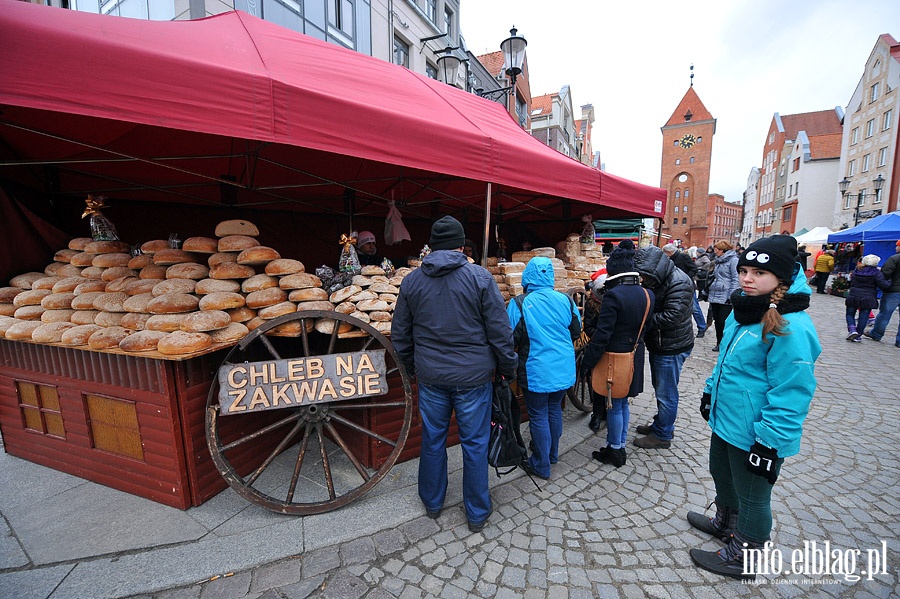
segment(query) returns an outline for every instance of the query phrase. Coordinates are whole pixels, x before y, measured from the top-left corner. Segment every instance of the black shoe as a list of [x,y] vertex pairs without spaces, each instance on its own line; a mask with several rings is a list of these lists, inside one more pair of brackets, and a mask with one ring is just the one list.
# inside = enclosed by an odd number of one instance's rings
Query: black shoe
[[719,350],[719,344],[717,343],[712,349],[713,352],[718,352]]
[[492,507],[485,519],[479,523],[468,522],[468,528],[472,533],[476,533],[481,532],[487,523],[493,511]]
[[638,425],[636,428],[636,432],[641,435],[646,435],[652,433],[652,423],[649,423],[645,425]]
[[592,452],[592,458],[602,463],[610,464],[617,468],[623,466],[626,462],[626,453],[624,448],[616,449],[607,446],[596,451]]
[[589,426],[590,430],[596,433],[600,430],[602,420],[599,414],[592,414],[590,419]]
[[550,477],[542,475],[535,471],[533,467],[529,462],[525,462],[522,467],[526,473],[530,476],[539,478],[543,480],[549,480]]
[[881,341],[881,338],[876,338],[869,332],[865,332],[864,331],[863,336],[874,341],[879,342]]
[[705,335],[706,328],[703,329],[699,329],[697,334],[696,337],[697,338],[703,338]]
[[648,449],[669,449],[671,444],[671,440],[662,440],[652,433],[642,437],[634,439],[633,444],[638,447]]
[[431,510],[426,509],[426,516],[431,519],[436,520],[441,514],[443,509]]
[[[692,560],[699,568],[718,574],[741,580],[755,580],[755,573],[744,574],[744,544],[737,539],[736,535],[732,535],[724,548],[718,551],[703,551],[695,548],[688,551]],[[763,545],[759,543],[746,543],[748,549],[759,549]]]
[[697,512],[689,511],[687,515],[688,522],[695,528],[703,532],[719,539],[727,543],[733,533],[733,528],[736,524],[737,518],[737,510],[728,510],[723,519],[722,526],[718,526],[714,518],[710,518],[703,514]]

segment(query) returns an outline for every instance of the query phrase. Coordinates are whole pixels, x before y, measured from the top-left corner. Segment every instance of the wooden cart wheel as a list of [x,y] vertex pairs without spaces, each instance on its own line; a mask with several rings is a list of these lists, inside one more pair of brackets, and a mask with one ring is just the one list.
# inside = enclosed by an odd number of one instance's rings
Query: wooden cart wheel
[[[239,367],[245,363],[313,358],[352,352],[376,352],[383,349],[388,391],[386,395],[343,400],[320,401],[276,409],[225,415],[221,413],[218,377],[214,380],[207,397],[206,438],[212,458],[222,476],[239,495],[272,511],[297,515],[317,514],[343,507],[367,492],[384,477],[398,459],[408,436],[413,412],[412,391],[409,378],[388,338],[368,324],[352,316],[330,311],[301,311],[275,318],[248,334],[226,356],[219,370]],[[334,329],[328,334],[314,330],[316,322]],[[380,428],[388,422],[387,432]],[[366,467],[367,461],[376,467]]]
[[[585,377],[581,376],[581,363],[585,345],[590,339],[583,331],[581,337],[574,342],[575,348],[576,370],[577,378],[575,384],[567,390],[567,397],[576,408],[584,412],[592,412],[592,396],[589,376]],[[572,298],[581,315],[583,323],[585,306],[587,299],[587,293],[584,289],[572,288],[564,292]]]

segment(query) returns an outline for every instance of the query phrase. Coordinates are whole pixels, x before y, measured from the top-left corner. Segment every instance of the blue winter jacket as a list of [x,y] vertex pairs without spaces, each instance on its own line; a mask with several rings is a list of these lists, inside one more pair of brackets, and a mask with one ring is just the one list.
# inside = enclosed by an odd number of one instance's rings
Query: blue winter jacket
[[413,271],[403,280],[394,312],[391,330],[391,340],[408,372],[424,384],[473,387],[490,382],[495,369],[507,377],[515,376],[517,360],[513,347],[512,332],[504,312],[503,299],[491,274],[481,266],[470,264],[462,252],[441,249],[426,256],[421,267]]
[[581,334],[581,322],[580,315],[573,301],[566,295],[554,290],[554,271],[550,259],[545,257],[534,257],[528,262],[522,277],[522,283],[526,293],[520,310],[518,302],[514,300],[509,302],[507,313],[519,359],[518,382],[531,392],[546,393],[567,389],[576,382],[574,342]]
[[[784,336],[767,335],[765,344],[761,337],[762,323],[743,325],[736,322],[734,312],[727,318],[719,356],[711,376],[706,381],[705,390],[712,398],[709,425],[714,433],[733,446],[749,451],[754,442],[776,449],[779,457],[788,457],[799,452],[803,424],[816,388],[814,364],[821,351],[817,333],[809,316],[805,311],[783,314],[787,324],[783,329]],[[810,295],[811,291],[798,264],[789,293]]]

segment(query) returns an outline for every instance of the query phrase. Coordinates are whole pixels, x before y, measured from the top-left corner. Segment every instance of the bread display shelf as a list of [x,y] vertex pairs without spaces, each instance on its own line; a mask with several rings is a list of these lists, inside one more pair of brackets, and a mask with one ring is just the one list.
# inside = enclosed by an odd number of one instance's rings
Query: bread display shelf
[[37,342],[23,339],[19,340],[13,340],[5,339],[4,341],[15,343],[20,343],[32,345],[37,345],[84,351],[95,353],[101,353],[170,361],[183,361],[195,358],[234,346],[238,342],[222,343],[215,344],[202,350],[191,353],[167,355],[155,350],[136,352],[128,352],[117,348],[103,349],[95,349],[86,345],[76,346],[59,343],[55,343]]

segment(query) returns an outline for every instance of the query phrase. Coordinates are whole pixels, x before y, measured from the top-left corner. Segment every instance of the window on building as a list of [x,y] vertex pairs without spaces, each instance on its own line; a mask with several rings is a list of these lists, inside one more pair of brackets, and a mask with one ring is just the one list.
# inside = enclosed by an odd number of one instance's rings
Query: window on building
[[783,209],[783,213],[782,222],[788,222],[791,220],[792,210],[793,206],[788,206]]
[[862,159],[862,167],[861,171],[864,172],[868,172],[870,165],[871,154],[866,154]]
[[15,381],[21,419],[25,429],[31,432],[66,439],[65,429],[60,407],[57,387],[36,384],[22,381]]
[[857,197],[857,206],[864,206],[865,202],[866,193],[865,189],[861,189],[858,194]]
[[880,83],[876,81],[870,88],[869,101],[870,103],[874,102],[878,99],[879,95],[879,91]]
[[892,124],[892,109],[886,111],[883,115],[882,124],[882,130],[887,130],[891,128]]
[[851,207],[852,196],[853,195],[849,193],[845,195],[844,208],[847,209]]
[[795,185],[795,194],[799,195],[799,180]]
[[873,204],[880,204],[882,200],[882,195],[883,189],[881,189],[875,191],[875,195],[873,200]]
[[679,147],[680,143],[678,139],[677,138],[674,142],[674,147]]
[[404,67],[409,68],[409,60],[410,46],[401,39],[395,36],[393,44],[394,46],[394,63]]
[[339,33],[352,38],[353,34],[353,17],[354,13],[353,8],[354,4],[354,0],[328,0],[328,18],[330,33]]
[[430,63],[428,61],[426,64],[426,75],[433,79],[438,79],[437,68]]
[[443,31],[448,34],[449,39],[452,40],[454,39],[454,13],[449,7],[445,7],[444,16]]
[[698,137],[697,136],[696,143],[701,143],[703,138],[702,137]]
[[688,207],[689,206],[685,205],[683,207],[683,213],[688,213]]
[[680,165],[680,159],[676,159],[675,162],[676,165]]
[[866,127],[866,132],[865,137],[868,138],[872,137],[874,133],[874,127],[875,121],[876,120],[872,119],[867,122]]
[[888,148],[884,147],[879,150],[878,157],[878,166],[881,167],[886,165],[887,159],[887,154]]
[[695,161],[695,157],[691,156],[693,157],[690,157],[690,162],[692,165]]
[[684,198],[688,198],[690,195],[690,191],[689,189],[685,189],[684,192]]
[[859,139],[859,127],[857,127],[852,129],[851,134],[851,142],[850,140],[851,145],[854,145],[858,143]]
[[437,0],[426,0],[426,13],[431,22],[437,24]]
[[854,159],[855,160],[850,160],[848,163],[847,174],[848,177],[852,176],[856,174],[856,160]]
[[[675,193],[675,198],[680,198],[680,190],[676,190]],[[677,205],[675,208],[676,212],[677,210]]]
[[[677,214],[679,213],[679,206],[675,205],[677,206],[674,206],[674,213]],[[677,193],[676,196],[677,198]]]
[[800,167],[800,159],[799,157],[794,159],[793,164],[793,168],[792,172],[796,172]]

